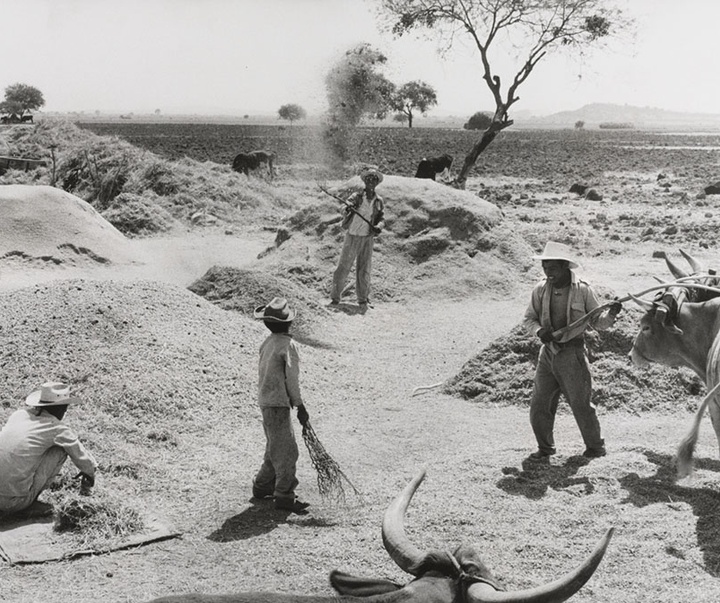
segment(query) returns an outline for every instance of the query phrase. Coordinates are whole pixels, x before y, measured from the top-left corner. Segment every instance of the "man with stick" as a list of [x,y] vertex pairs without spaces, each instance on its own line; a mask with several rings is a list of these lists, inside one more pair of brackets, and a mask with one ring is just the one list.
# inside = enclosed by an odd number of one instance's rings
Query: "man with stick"
[[331,305],[339,304],[346,280],[354,263],[356,264],[356,295],[361,310],[366,311],[370,303],[369,297],[371,285],[371,269],[374,237],[381,232],[384,225],[384,202],[374,189],[383,179],[383,175],[377,169],[369,168],[362,171],[360,176],[365,185],[364,190],[353,194],[345,203],[342,227],[346,232],[343,246],[337,267],[334,273],[331,294]]
[[[539,337],[542,343],[538,359],[530,408],[530,421],[539,449],[530,455],[530,460],[542,460],[556,453],[553,430],[559,398],[562,393],[570,406],[583,438],[586,448],[583,455],[588,458],[600,457],[607,454],[595,408],[591,402],[592,384],[584,340],[584,332],[588,326],[601,331],[611,327],[623,306],[617,300],[602,311],[593,312],[600,304],[591,286],[573,273],[579,266],[568,247],[560,243],[548,241],[542,255],[532,257],[541,260],[546,279],[537,284],[532,292],[529,306],[525,313],[524,324],[531,335]],[[591,312],[587,320],[580,320]]]

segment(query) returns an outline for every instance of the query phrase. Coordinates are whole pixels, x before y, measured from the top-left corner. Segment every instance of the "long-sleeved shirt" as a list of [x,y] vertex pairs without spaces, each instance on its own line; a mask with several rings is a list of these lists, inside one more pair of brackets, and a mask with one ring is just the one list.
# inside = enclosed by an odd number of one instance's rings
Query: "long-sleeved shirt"
[[62,447],[80,471],[94,477],[97,464],[94,458],[84,447],[73,430],[54,416],[46,412],[35,413],[32,408],[20,408],[11,415],[0,433],[0,496],[14,497],[27,495],[30,491],[34,475],[42,457],[49,448],[56,446]]
[[[536,335],[541,327],[553,328],[550,313],[553,286],[544,279],[536,285],[531,294],[531,301],[525,313],[523,324],[529,334]],[[594,291],[590,285],[577,277],[571,270],[571,281],[569,289],[567,304],[567,315],[565,324],[569,325],[584,316],[589,312],[600,306]],[[605,311],[600,313],[586,324],[565,334],[559,341],[563,343],[581,336],[585,329],[589,326],[597,330],[604,330],[614,325],[615,317]]]
[[258,401],[260,407],[295,407],[303,404],[300,391],[299,380],[299,355],[297,345],[290,334],[274,333],[267,337],[260,348],[259,371],[259,384]]

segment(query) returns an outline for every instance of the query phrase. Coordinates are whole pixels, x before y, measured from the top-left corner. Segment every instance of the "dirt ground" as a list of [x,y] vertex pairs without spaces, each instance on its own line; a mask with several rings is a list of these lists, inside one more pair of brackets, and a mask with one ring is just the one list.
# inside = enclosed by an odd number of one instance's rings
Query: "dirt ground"
[[[610,456],[587,464],[577,457],[583,446],[571,416],[560,415],[557,430],[559,455],[539,471],[523,461],[534,445],[525,410],[482,407],[434,392],[411,398],[413,387],[440,381],[455,373],[470,356],[517,324],[526,305],[527,289],[503,299],[479,294],[460,301],[417,300],[411,303],[379,303],[365,315],[337,314],[324,335],[333,342],[332,348],[303,347],[303,391],[318,435],[364,495],[362,499],[351,498],[347,507],[329,507],[318,497],[307,455],[300,461],[301,494],[313,504],[309,517],[279,516],[270,507],[250,500],[249,486],[263,447],[259,417],[242,430],[226,412],[213,427],[212,441],[204,431],[188,440],[172,463],[184,464],[185,485],[174,488],[177,497],[163,510],[183,533],[181,538],[136,549],[46,566],[1,567],[0,576],[5,584],[0,599],[17,602],[62,601],[144,601],[166,593],[196,591],[208,593],[258,589],[329,594],[326,575],[332,567],[365,575],[405,580],[383,552],[378,532],[384,507],[416,471],[425,466],[429,473],[408,516],[408,532],[419,546],[445,546],[468,540],[481,544],[488,563],[510,587],[526,587],[554,578],[576,565],[611,524],[619,530],[598,573],[574,601],[664,601],[662,585],[625,586],[647,571],[645,549],[659,547],[675,552],[667,556],[667,581],[694,579],[693,601],[710,601],[718,591],[717,573],[703,569],[703,551],[717,561],[717,543],[697,542],[701,522],[715,518],[712,510],[694,510],[686,486],[662,495],[659,487],[676,443],[687,428],[688,416],[637,416],[613,413],[601,416]],[[124,270],[121,278],[155,279],[184,287],[211,264],[242,266],[272,242],[270,234],[248,241],[217,235],[149,240],[139,244],[158,261]],[[659,266],[648,252],[589,267],[593,281],[618,291],[640,289]],[[651,505],[663,507],[664,521],[680,522],[679,535],[670,543],[662,539],[663,522],[637,541],[647,527],[641,516]],[[0,281],[5,292],[51,275],[24,272],[23,276],[4,273]],[[554,504],[575,505],[576,526],[553,523]],[[702,458],[716,458],[715,444],[705,428],[697,454]],[[695,486],[707,485],[720,464],[704,462]],[[117,279],[119,274],[98,268],[82,277]],[[630,566],[625,555],[619,566],[617,550],[634,549]]]
[[[256,350],[266,333],[261,325],[188,294],[186,288],[213,266],[247,267],[274,242],[276,232],[257,229],[229,235],[222,228],[132,241],[139,261],[117,267],[66,266],[55,269],[8,265],[0,275],[0,288],[8,316],[17,316],[57,285],[69,300],[74,286],[98,293],[91,306],[113,305],[113,313],[85,331],[85,316],[73,316],[78,331],[105,344],[81,349],[82,354],[127,346],[115,371],[131,374],[134,354],[154,354],[153,373],[133,376],[146,387],[169,388],[179,362],[197,389],[175,392],[179,405],[157,410],[143,420],[137,408],[119,411],[116,423],[94,424],[91,405],[77,411],[86,428],[82,435],[102,453],[106,484],[118,484],[111,468],[123,462],[139,470],[138,479],[122,481],[128,495],[161,512],[183,535],[179,538],[129,550],[47,565],[0,566],[0,600],[16,603],[113,601],[142,602],[161,595],[190,592],[214,593],[256,590],[331,595],[326,574],[334,568],[370,577],[408,580],[389,560],[380,540],[381,515],[393,496],[424,466],[428,474],[407,514],[407,533],[420,548],[451,548],[464,541],[478,544],[489,567],[510,588],[525,588],[555,579],[578,564],[611,525],[617,532],[597,573],[573,600],[579,603],[716,601],[720,593],[720,493],[717,445],[707,420],[702,427],[695,477],[677,484],[672,476],[672,456],[692,417],[685,411],[660,413],[600,412],[609,456],[589,462],[580,456],[584,446],[570,413],[561,411],[556,428],[557,454],[548,464],[534,465],[525,460],[535,447],[525,407],[473,403],[435,391],[412,397],[414,387],[437,383],[455,375],[469,358],[520,323],[532,284],[542,273],[530,260],[524,273],[507,275],[505,286],[483,287],[476,277],[461,295],[422,294],[422,280],[412,295],[381,299],[364,315],[351,310],[326,314],[315,337],[324,344],[303,346],[301,386],[317,435],[363,494],[338,507],[320,500],[307,454],[301,451],[299,494],[312,504],[309,516],[288,516],[250,498],[250,484],[265,445],[254,398]],[[537,248],[550,237],[572,243],[582,253],[583,274],[604,293],[622,295],[649,287],[667,271],[655,251],[673,251],[688,240],[651,233],[641,236],[651,219],[701,227],[712,206],[648,201],[624,204],[622,200],[655,185],[653,174],[615,176],[600,203],[541,191],[537,182],[483,179],[486,198],[499,204],[515,233]],[[127,433],[129,452],[107,446],[91,429],[101,427]],[[153,421],[173,432],[150,447],[129,448],[153,430]],[[72,377],[91,381],[76,364],[95,362],[77,352]],[[692,251],[712,262],[714,249],[695,245]],[[28,365],[5,367],[25,376],[34,374]],[[12,341],[10,324],[3,324],[4,345]],[[95,384],[113,383],[118,375],[103,375]],[[32,326],[17,325],[18,337]],[[130,335],[148,346],[139,350]],[[43,316],[42,330],[54,317]]]

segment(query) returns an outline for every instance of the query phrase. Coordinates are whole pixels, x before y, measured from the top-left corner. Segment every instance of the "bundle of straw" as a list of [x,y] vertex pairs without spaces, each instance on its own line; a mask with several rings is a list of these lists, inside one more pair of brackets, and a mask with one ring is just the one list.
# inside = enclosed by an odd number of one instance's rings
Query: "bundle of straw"
[[346,496],[344,482],[350,487],[355,495],[360,496],[360,493],[341,469],[338,464],[330,455],[319,440],[308,419],[302,429],[303,440],[308,450],[312,465],[316,469],[318,487],[321,498],[337,503],[346,503]]

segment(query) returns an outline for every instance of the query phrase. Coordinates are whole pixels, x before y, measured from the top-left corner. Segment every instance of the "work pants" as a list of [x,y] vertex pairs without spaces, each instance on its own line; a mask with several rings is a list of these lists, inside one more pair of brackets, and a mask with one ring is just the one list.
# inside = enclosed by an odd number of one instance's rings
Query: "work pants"
[[296,477],[296,466],[299,455],[298,449],[291,420],[291,409],[287,407],[265,407],[261,409],[266,440],[266,447],[263,462],[253,481],[254,489],[260,492],[272,493],[275,498],[286,498],[294,500],[298,481]]
[[30,491],[26,495],[13,497],[7,496],[0,496],[0,512],[7,513],[19,512],[31,506],[45,488],[49,486],[52,481],[59,473],[67,457],[67,454],[64,449],[58,446],[53,446],[44,453],[35,471]]
[[334,273],[331,295],[331,300],[339,302],[348,276],[354,263],[356,263],[356,292],[358,303],[364,303],[369,301],[371,282],[371,272],[374,235],[363,236],[353,235],[346,233],[343,246],[337,267]]
[[555,417],[561,392],[570,406],[585,443],[586,449],[601,449],[604,445],[595,407],[591,402],[592,381],[584,345],[571,345],[563,347],[555,354],[545,344],[541,349],[535,374],[534,387],[530,407],[530,421],[540,451],[547,453],[555,453],[555,445],[553,432]]

